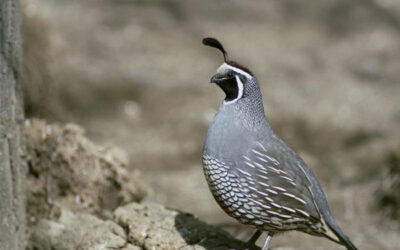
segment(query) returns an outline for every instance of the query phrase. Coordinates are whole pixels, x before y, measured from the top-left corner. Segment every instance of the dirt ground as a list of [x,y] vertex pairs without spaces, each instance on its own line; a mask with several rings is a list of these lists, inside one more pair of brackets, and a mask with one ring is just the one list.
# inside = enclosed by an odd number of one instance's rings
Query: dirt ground
[[[131,170],[138,168],[153,189],[148,199],[194,214],[203,220],[223,227],[239,238],[245,239],[252,231],[237,224],[222,212],[209,193],[201,168],[201,148],[207,128],[223,96],[220,90],[208,84],[209,79],[222,61],[221,54],[201,45],[201,39],[206,36],[215,36],[223,42],[231,58],[249,67],[256,75],[261,85],[267,116],[272,126],[283,139],[299,153],[317,175],[326,193],[333,214],[343,229],[360,249],[400,249],[400,223],[388,217],[385,211],[375,205],[379,197],[377,191],[385,182],[384,176],[388,158],[400,150],[400,2],[392,0],[333,0],[311,1],[300,0],[264,1],[227,0],[181,1],[154,0],[144,1],[108,0],[62,1],[40,0],[24,0],[25,28],[26,109],[28,117],[39,117],[51,121],[74,122],[83,126],[92,140],[124,148],[129,154]],[[289,233],[274,237],[270,247],[284,249],[342,249],[329,241],[299,233]]]

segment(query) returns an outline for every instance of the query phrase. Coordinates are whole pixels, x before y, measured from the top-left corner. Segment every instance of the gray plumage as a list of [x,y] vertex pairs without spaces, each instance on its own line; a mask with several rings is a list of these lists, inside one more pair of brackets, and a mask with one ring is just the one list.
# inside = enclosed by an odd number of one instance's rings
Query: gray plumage
[[269,125],[265,116],[261,94],[256,78],[246,69],[233,62],[225,62],[217,71],[211,80],[220,86],[228,96],[222,103],[209,128],[205,141],[203,151],[203,158],[204,172],[211,191],[218,203],[224,211],[242,223],[254,226],[259,230],[268,232],[271,236],[275,233],[291,230],[298,230],[314,235],[326,237],[351,249],[357,249],[338,226],[332,217],[327,204],[325,196],[319,183],[314,175],[301,158],[276,135]]

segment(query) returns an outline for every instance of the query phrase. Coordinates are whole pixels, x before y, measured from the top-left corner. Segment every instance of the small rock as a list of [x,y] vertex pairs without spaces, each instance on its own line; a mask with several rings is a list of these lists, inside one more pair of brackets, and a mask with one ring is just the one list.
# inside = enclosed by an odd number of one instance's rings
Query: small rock
[[[127,231],[128,241],[133,243],[146,249],[155,249],[159,250],[164,249],[249,249],[249,246],[242,242],[233,238],[225,232],[213,226],[207,224],[199,220],[190,214],[174,210],[168,209],[160,205],[148,203],[144,204],[133,203],[118,208],[114,213],[115,221]],[[256,246],[251,249],[258,249]]]
[[141,248],[128,243],[123,229],[115,223],[111,221],[103,221],[89,214],[79,214],[75,215],[71,211],[63,209],[59,219],[55,221],[52,221],[44,219],[37,224],[31,236],[27,249],[30,250],[36,249],[47,250],[59,250],[63,249],[112,250],[118,249],[129,250],[139,250]]

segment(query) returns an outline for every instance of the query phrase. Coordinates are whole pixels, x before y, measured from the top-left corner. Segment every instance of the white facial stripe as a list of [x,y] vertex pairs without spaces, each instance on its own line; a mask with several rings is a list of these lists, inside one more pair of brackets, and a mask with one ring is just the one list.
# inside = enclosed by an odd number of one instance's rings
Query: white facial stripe
[[238,90],[238,94],[237,98],[234,99],[230,101],[224,101],[225,104],[230,104],[234,103],[241,98],[242,98],[243,94],[243,91],[244,85],[240,79],[236,74],[235,77],[237,84]]
[[244,76],[248,79],[250,79],[253,77],[250,74],[240,69],[227,64],[226,65],[227,68],[232,70]]

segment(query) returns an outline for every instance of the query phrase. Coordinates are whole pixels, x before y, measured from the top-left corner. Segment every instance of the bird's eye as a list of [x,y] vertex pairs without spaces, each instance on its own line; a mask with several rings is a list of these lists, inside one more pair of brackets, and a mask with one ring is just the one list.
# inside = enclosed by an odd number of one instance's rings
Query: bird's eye
[[228,72],[227,76],[228,78],[232,78],[234,76],[232,72]]

